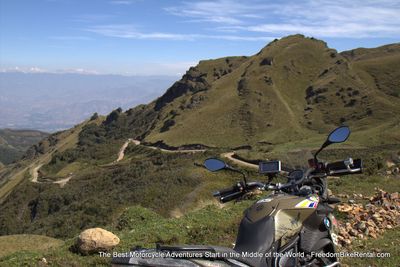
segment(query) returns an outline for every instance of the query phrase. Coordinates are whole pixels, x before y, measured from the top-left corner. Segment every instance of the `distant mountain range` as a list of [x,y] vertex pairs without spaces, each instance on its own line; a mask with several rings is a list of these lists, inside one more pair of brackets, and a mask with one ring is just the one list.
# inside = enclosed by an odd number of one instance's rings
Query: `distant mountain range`
[[29,129],[36,129],[51,132],[69,128],[90,116],[95,112],[106,114],[116,107],[126,108],[140,104],[147,103],[159,95],[177,79],[173,76],[130,76],[108,75],[70,74],[33,73],[11,72],[1,72],[0,77],[0,128]]

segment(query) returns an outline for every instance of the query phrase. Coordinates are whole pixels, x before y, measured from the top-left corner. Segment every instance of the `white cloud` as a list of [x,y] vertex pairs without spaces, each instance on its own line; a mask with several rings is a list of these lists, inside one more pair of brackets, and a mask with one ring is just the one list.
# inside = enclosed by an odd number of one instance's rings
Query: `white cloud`
[[177,6],[165,8],[165,10],[171,14],[178,16],[192,18],[192,22],[208,22],[221,23],[231,25],[243,24],[245,18],[262,18],[266,15],[258,11],[267,10],[270,5],[251,3],[228,0],[218,0],[216,1],[185,2],[181,6]]
[[104,36],[131,39],[141,39],[164,40],[179,40],[192,41],[200,39],[215,39],[237,41],[269,41],[274,39],[276,37],[264,36],[251,36],[229,35],[219,35],[197,34],[188,34],[157,32],[144,33],[137,30],[134,25],[124,24],[111,24],[109,25],[100,25],[91,27],[86,29],[87,31],[99,34]]
[[48,38],[53,40],[68,41],[85,41],[92,40],[92,38],[85,36],[52,36]]
[[93,75],[97,75],[102,74],[95,70],[91,70],[82,68],[73,68],[71,69],[63,69],[57,70],[53,73],[60,73],[66,74],[64,73],[77,74],[82,74]]
[[296,33],[302,33],[306,35],[325,37],[348,37],[352,38],[377,37],[400,37],[400,0],[384,0],[380,1],[364,0],[355,0],[351,1],[339,0],[334,1],[326,0],[306,0],[279,2],[269,4],[265,2],[253,1],[218,0],[216,1],[184,2],[179,6],[170,7],[165,9],[169,13],[177,16],[189,18],[191,22],[205,21],[216,24],[215,31],[242,33],[254,32],[265,33],[280,36]]
[[179,34],[167,33],[156,32],[150,33],[143,33],[138,31],[134,25],[126,24],[110,24],[108,25],[103,25],[93,26],[86,29],[87,31],[91,32],[110,37],[115,37],[131,39],[156,39],[178,40],[194,40],[192,35]]
[[17,66],[13,67],[5,68],[0,69],[0,72],[7,72],[5,73],[12,72],[31,73],[44,73],[49,72],[46,70],[35,66],[31,67],[22,67]]
[[83,68],[75,68],[65,69],[51,70],[40,68],[35,66],[31,67],[25,67],[27,66],[22,67],[16,66],[14,67],[4,68],[0,69],[0,72],[4,72],[8,73],[12,72],[27,73],[48,73],[57,74],[55,73],[64,74],[68,73],[83,74],[89,74],[91,75],[100,74],[98,71],[85,69]]

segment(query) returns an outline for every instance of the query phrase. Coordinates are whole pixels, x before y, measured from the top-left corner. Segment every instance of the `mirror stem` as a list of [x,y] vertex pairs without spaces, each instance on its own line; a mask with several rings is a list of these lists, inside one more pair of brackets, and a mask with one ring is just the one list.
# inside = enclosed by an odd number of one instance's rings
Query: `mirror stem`
[[326,147],[331,143],[327,141],[329,140],[327,140],[317,151],[314,155],[314,160],[316,163],[317,164],[318,164],[318,160],[317,155]]
[[245,171],[236,169],[228,165],[226,165],[226,168],[232,171],[239,173],[243,176],[243,179],[245,183],[246,186],[247,182],[247,175]]

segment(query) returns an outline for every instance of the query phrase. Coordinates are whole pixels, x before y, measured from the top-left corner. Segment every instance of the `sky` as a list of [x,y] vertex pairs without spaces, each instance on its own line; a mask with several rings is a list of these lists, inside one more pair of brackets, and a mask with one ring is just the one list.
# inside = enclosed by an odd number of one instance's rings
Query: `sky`
[[196,65],[199,60],[230,56],[255,54],[270,41],[285,36],[298,33],[324,40],[330,47],[341,51],[361,47],[374,47],[400,41],[400,0],[337,0],[333,1],[321,0],[265,1],[253,0],[246,1],[224,0],[201,1],[149,0],[0,0],[0,71],[49,72],[69,72],[101,74],[144,75],[181,75],[190,66]]

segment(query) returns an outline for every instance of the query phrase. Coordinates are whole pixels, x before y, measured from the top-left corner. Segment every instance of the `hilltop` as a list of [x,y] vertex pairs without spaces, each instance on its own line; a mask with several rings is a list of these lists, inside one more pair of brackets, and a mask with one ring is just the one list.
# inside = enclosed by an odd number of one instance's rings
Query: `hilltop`
[[212,147],[230,147],[268,143],[277,145],[312,137],[328,131],[337,125],[346,124],[359,133],[357,141],[360,145],[371,144],[370,138],[365,138],[366,125],[378,129],[382,124],[394,131],[379,133],[383,135],[374,143],[399,141],[400,98],[398,94],[400,69],[396,67],[400,64],[399,44],[396,44],[370,50],[366,49],[358,49],[341,53],[327,47],[326,42],[298,35],[294,35],[272,42],[255,55],[248,57],[231,57],[202,61],[196,66],[192,67],[159,98],[147,105],[141,105],[122,113],[114,113],[114,117],[99,127],[98,132],[104,133],[104,137],[135,138],[150,143],[162,143],[174,147],[196,144]]
[[[328,47],[325,42],[299,35],[295,35],[271,42],[257,54],[200,61],[198,65],[191,68],[161,96],[148,104],[137,106],[126,111],[115,109],[107,117],[93,117],[68,130],[55,133],[31,148],[18,163],[2,169],[0,173],[3,184],[0,188],[0,235],[21,233],[42,234],[59,238],[72,237],[85,228],[114,224],[126,208],[139,204],[166,217],[212,202],[210,192],[229,185],[238,178],[222,172],[218,179],[192,163],[202,162],[205,158],[225,153],[239,147],[248,148],[254,158],[270,158],[274,155],[305,147],[315,148],[322,143],[329,131],[337,125],[346,124],[353,130],[350,141],[343,146],[358,148],[358,155],[371,156],[371,175],[382,167],[382,157],[398,152],[400,139],[400,120],[399,73],[400,57],[399,43],[373,49],[358,49],[340,53]],[[208,149],[198,153],[168,153],[145,146],[157,146],[170,149]],[[394,181],[385,180],[388,187],[398,186]],[[124,147],[124,158],[118,161],[120,150]],[[333,155],[347,156],[345,149]],[[69,178],[68,182],[62,186],[56,182]],[[371,185],[380,185],[379,181],[371,178]],[[125,143],[130,139],[135,139],[136,143]]]

